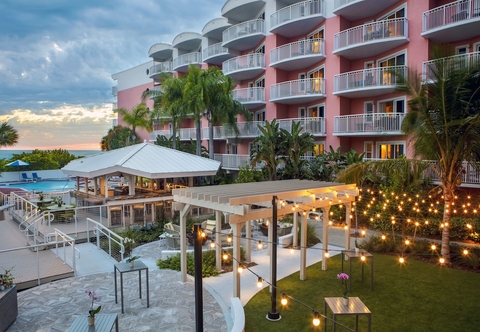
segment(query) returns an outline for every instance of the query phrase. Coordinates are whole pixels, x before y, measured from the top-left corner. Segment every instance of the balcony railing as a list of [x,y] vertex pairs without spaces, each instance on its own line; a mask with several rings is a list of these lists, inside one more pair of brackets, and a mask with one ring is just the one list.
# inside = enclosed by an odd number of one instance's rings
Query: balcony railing
[[[463,171],[460,178],[462,186],[475,185],[476,188],[480,183],[480,163],[471,163],[463,160],[462,165]],[[434,183],[439,183],[440,180],[435,172],[430,169],[425,170],[425,175],[431,178]],[[429,163],[434,167],[438,169],[438,161],[430,161]]]
[[370,23],[355,27],[338,33],[334,35],[334,51],[344,48],[350,47],[357,44],[367,43],[384,39],[398,37],[408,37],[408,20],[405,18],[399,18],[397,19],[392,19]]
[[480,1],[476,0],[463,0],[461,1],[456,1],[430,10],[423,13],[423,32],[446,26],[463,21],[478,18],[480,18]]
[[261,33],[264,34],[266,33],[265,25],[265,21],[262,19],[255,19],[257,20],[252,20],[241,23],[233,26],[223,31],[222,36],[222,43],[225,44],[232,40],[250,35]]
[[423,62],[423,79],[426,81],[432,81],[439,76],[435,74],[439,69],[443,71],[443,73],[439,73],[441,76],[445,75],[454,70],[466,68],[474,64],[480,64],[480,52],[472,52],[465,54],[452,56],[440,59]]
[[270,51],[270,65],[272,66],[276,63],[295,58],[299,58],[316,54],[319,55],[324,55],[324,40],[320,38],[314,39],[308,39],[295,42],[291,43],[275,48]]
[[172,62],[170,61],[166,61],[168,62],[163,62],[157,63],[149,68],[150,76],[151,76],[164,72],[171,72],[172,70]]
[[306,117],[304,118],[295,118],[281,119],[277,119],[277,123],[279,124],[279,128],[282,128],[291,133],[291,127],[293,122],[300,122],[303,129],[302,129],[301,133],[307,132],[315,136],[326,136],[325,123],[325,118],[317,117]]
[[359,0],[335,0],[334,4],[334,8],[336,9],[349,3],[355,2]]
[[377,133],[382,134],[390,133],[395,134],[401,133],[401,124],[405,116],[403,113],[374,113],[370,114],[364,114],[341,116],[334,116],[334,135],[352,134],[356,135]]
[[217,55],[226,54],[229,52],[228,48],[224,47],[222,47],[222,42],[208,46],[206,49],[203,50],[203,59],[205,59],[216,56]]
[[181,55],[173,59],[173,70],[183,66],[187,66],[190,64],[199,64],[202,62],[201,53],[199,52],[191,52],[193,53],[189,53]]
[[270,99],[273,100],[285,98],[302,96],[317,95],[325,95],[325,80],[322,78],[311,78],[307,79],[303,79],[291,81],[284,82],[272,85],[270,89]]
[[223,62],[222,66],[223,74],[227,75],[233,72],[247,70],[256,69],[260,69],[265,70],[265,54],[261,53],[253,53],[236,57]]
[[295,20],[314,15],[320,14],[324,14],[325,10],[324,1],[322,0],[317,0],[313,1],[306,1],[297,3],[283,8],[274,13],[270,17],[270,27],[271,29],[288,21]]
[[232,97],[233,99],[242,103],[249,103],[253,102],[260,103],[265,103],[265,88],[261,87],[254,87],[250,88],[236,89],[232,91]]
[[[186,128],[184,129],[178,129],[177,132],[177,137],[179,137],[181,141],[182,140],[189,140],[191,139],[196,140],[196,129],[194,128]],[[171,130],[155,130],[150,133],[150,139],[155,141],[157,136],[164,136],[168,139],[172,137],[172,135],[173,135]]]
[[390,67],[380,67],[350,72],[334,76],[334,93],[344,91],[360,89],[369,89],[378,87],[379,88],[391,86],[395,87],[397,83],[397,75],[406,76],[407,74],[407,66],[392,66]]

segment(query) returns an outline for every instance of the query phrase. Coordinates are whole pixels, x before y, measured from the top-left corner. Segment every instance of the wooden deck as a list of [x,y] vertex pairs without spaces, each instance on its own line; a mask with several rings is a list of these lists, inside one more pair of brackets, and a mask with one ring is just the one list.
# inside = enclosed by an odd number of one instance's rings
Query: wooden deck
[[[36,252],[30,249],[19,249],[0,253],[0,274],[5,269],[9,269],[14,266],[12,271],[18,291],[24,289],[47,283],[53,281],[74,276],[74,272],[71,266],[64,263],[61,259],[56,257],[55,253],[51,250],[40,250]],[[0,220],[0,251],[16,248],[21,248],[26,246],[26,236],[19,230],[18,225],[8,214],[5,214],[5,220]]]

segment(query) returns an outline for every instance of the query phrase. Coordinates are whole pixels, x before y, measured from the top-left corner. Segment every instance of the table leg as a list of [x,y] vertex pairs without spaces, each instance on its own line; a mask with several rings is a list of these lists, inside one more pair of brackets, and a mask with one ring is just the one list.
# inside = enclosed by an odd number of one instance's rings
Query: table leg
[[147,297],[147,309],[149,306],[149,275],[148,271],[149,271],[147,267],[146,272],[146,281]]
[[118,321],[118,313],[116,316],[116,323],[115,321],[116,327],[116,332],[119,332]]
[[324,301],[324,332],[328,331],[327,330],[327,304],[325,300]]
[[349,291],[351,291],[352,277],[352,264],[351,266],[352,262],[351,264],[352,259],[349,259]]
[[361,266],[362,274],[362,284],[364,281],[364,267],[365,263],[363,262],[361,262],[362,268]]
[[333,314],[333,331],[335,332],[336,330],[336,316],[337,315]]
[[371,291],[373,291],[373,286],[374,288],[373,283],[373,257],[372,255],[370,264],[371,270]]
[[117,296],[117,278],[116,267],[114,267],[114,271],[115,287],[115,301],[116,305],[118,303]]
[[344,253],[342,250],[341,255],[341,271],[343,274],[344,270],[344,260],[345,256],[344,258]]
[[123,274],[124,273],[120,272],[120,279],[121,287],[120,285],[121,291],[121,301],[122,313],[124,313],[124,304],[123,283]]
[[358,330],[358,315],[355,315],[355,331],[357,332]]
[[370,332],[371,330],[371,314],[369,314],[368,317],[368,331]]
[[141,275],[141,270],[138,271],[139,275],[139,297],[141,300],[142,296],[142,290]]

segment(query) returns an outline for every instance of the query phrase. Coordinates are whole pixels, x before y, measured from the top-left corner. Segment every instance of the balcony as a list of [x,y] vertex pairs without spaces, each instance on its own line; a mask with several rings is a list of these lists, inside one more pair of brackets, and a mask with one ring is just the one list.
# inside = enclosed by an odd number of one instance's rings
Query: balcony
[[155,85],[154,87],[150,88],[150,90],[152,93],[150,95],[150,99],[152,100],[156,98],[162,91],[163,93],[163,89],[162,85]]
[[250,159],[249,155],[227,154],[214,154],[214,159],[221,162],[221,167],[224,169],[233,170],[237,170],[241,167],[246,166],[250,166]]
[[270,16],[270,32],[278,34],[288,38],[306,34],[323,22],[325,19],[325,9],[324,0],[315,0],[313,1],[307,1],[301,2],[282,8]]
[[172,61],[165,61],[167,62],[163,62],[157,63],[150,67],[149,71],[150,75],[150,78],[156,81],[160,81],[163,75],[161,74],[170,73],[172,72]]
[[284,129],[290,133],[291,131],[292,122],[296,122],[296,123],[300,122],[303,129],[302,129],[301,133],[307,132],[315,136],[326,136],[325,118],[317,117],[306,117],[302,118],[295,118],[281,119],[277,119],[277,123],[279,124],[279,128]]
[[149,57],[153,58],[155,62],[163,62],[171,59],[173,51],[172,45],[164,43],[158,43],[151,46],[148,52]]
[[436,42],[447,43],[472,38],[479,35],[480,27],[480,1],[476,0],[464,0],[450,3],[433,9],[423,13],[423,21],[422,36]]
[[240,51],[250,50],[258,45],[262,41],[264,40],[266,34],[265,23],[264,19],[257,19],[238,24],[231,27],[223,31],[222,36],[222,46]]
[[[189,141],[191,140],[189,139],[196,140],[196,129],[194,128],[185,128],[183,129],[177,129],[177,137],[178,137],[183,141]],[[151,141],[155,141],[158,135],[159,136],[164,136],[168,139],[170,139],[173,135],[171,130],[155,130],[150,133],[150,139]]]
[[252,79],[262,74],[265,70],[265,54],[261,53],[253,53],[245,55],[236,57],[227,61],[223,62],[222,66],[222,70],[225,75],[228,76],[237,81]]
[[241,103],[245,108],[250,109],[254,109],[266,105],[265,96],[265,87],[252,87],[250,88],[236,89],[232,91],[232,98],[237,101]]
[[262,0],[227,0],[221,10],[221,15],[231,21],[239,22],[243,22],[259,15],[257,15],[264,7],[266,1]]
[[188,71],[188,66],[191,64],[198,66],[201,66],[202,63],[201,54],[200,52],[192,52],[194,53],[189,53],[181,55],[173,59],[173,70],[179,72],[184,72]]
[[342,96],[350,98],[371,97],[394,92],[398,85],[397,82],[398,75],[407,76],[407,66],[393,66],[391,67],[383,67],[354,71],[334,76],[334,90],[333,95]]
[[307,68],[325,59],[324,44],[324,40],[319,38],[315,39],[307,39],[291,43],[275,48],[270,51],[270,66],[279,69],[290,71]]
[[235,53],[230,52],[228,48],[224,47],[222,47],[222,43],[219,43],[208,46],[206,49],[204,49],[202,53],[203,55],[203,59],[202,57],[203,62],[211,64],[220,65],[225,61],[235,56]]
[[350,21],[354,21],[371,17],[383,11],[401,0],[335,0],[334,5],[334,14],[345,18]]
[[326,97],[325,88],[325,80],[322,78],[311,78],[309,79],[305,79],[283,82],[284,83],[273,84],[270,88],[270,102],[290,105],[295,104],[306,103],[321,99]]
[[[471,162],[463,161],[462,164],[463,171],[460,178],[461,182],[461,187],[469,187],[478,188],[480,184],[480,164]],[[425,176],[430,177],[435,185],[441,183],[438,175],[429,168],[425,172]],[[428,161],[433,167],[438,169],[438,161]]]
[[[472,52],[467,54],[457,55],[440,59],[423,62],[423,68],[422,72],[423,76],[423,80],[431,82],[435,80],[438,74],[442,75],[442,76],[453,70],[464,68],[466,68],[474,64],[480,64],[480,52]],[[434,74],[439,70],[445,71],[443,73]]]
[[352,60],[362,58],[371,57],[393,49],[408,42],[408,22],[406,18],[398,18],[370,23],[355,27],[341,32],[334,35],[334,54],[339,55]]
[[403,113],[376,113],[372,114],[362,114],[342,116],[334,116],[334,136],[356,136],[401,135],[401,124],[405,116]]

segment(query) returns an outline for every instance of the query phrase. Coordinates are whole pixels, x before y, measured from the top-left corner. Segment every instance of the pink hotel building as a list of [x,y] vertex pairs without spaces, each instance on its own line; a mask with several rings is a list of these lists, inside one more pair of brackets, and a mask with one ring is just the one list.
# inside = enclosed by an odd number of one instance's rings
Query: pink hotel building
[[[401,123],[407,110],[407,96],[396,92],[395,72],[406,72],[408,68],[423,74],[426,80],[435,62],[431,60],[431,46],[436,43],[450,43],[459,57],[467,59],[480,56],[480,0],[311,0],[227,0],[221,10],[222,16],[206,23],[201,33],[193,32],[180,32],[170,44],[160,43],[151,46],[148,53],[150,61],[112,76],[117,83],[113,90],[117,98],[117,107],[131,108],[138,104],[143,90],[161,88],[160,72],[183,75],[191,64],[201,67],[218,66],[238,83],[232,96],[252,112],[255,121],[249,124],[237,119],[241,134],[237,137],[222,125],[214,128],[215,158],[222,162],[223,168],[233,172],[247,163],[252,139],[260,134],[256,125],[276,118],[281,127],[289,130],[293,121],[301,121],[305,130],[315,136],[316,154],[322,153],[329,146],[346,151],[353,149],[369,158],[395,158],[403,154],[411,155],[407,137],[401,134]],[[169,121],[156,124],[154,132],[141,134],[142,139],[154,141],[157,135],[171,136]],[[178,133],[181,140],[195,139],[194,120],[186,118]],[[208,123],[203,121],[202,140],[207,147]]]

